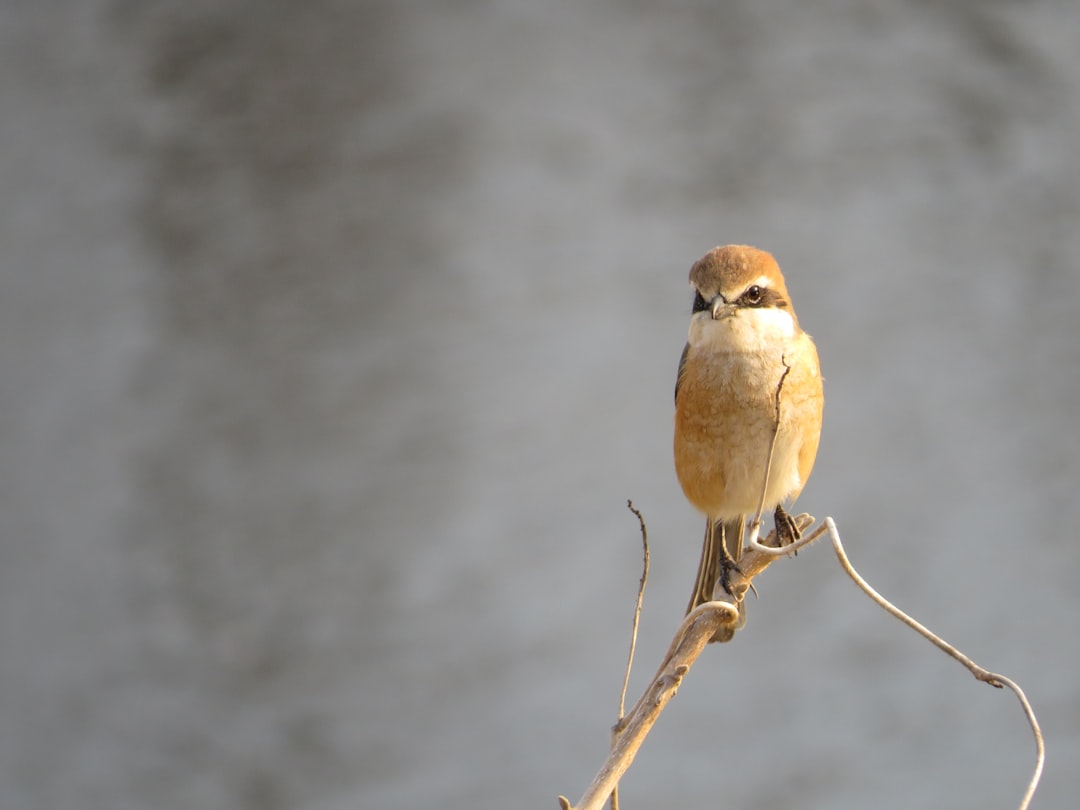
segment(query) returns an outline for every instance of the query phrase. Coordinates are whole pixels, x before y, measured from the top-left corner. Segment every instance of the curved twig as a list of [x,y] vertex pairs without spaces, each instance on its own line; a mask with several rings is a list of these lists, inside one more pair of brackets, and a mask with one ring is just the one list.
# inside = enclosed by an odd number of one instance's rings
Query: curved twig
[[1032,730],[1036,746],[1036,763],[1034,771],[1020,805],[1020,810],[1027,810],[1041,777],[1045,760],[1045,747],[1042,733],[1034,712],[1025,694],[1018,684],[1006,677],[989,671],[975,663],[972,659],[938,636],[887,600],[869,585],[854,568],[847,556],[832,517],[825,517],[823,525],[828,532],[841,565],[850,578],[876,603],[892,616],[917,632],[947,654],[965,666],[977,680],[987,683],[997,688],[1007,687],[1012,690],[1020,702]]
[[774,396],[774,405],[775,409],[773,425],[765,464],[760,497],[756,513],[751,524],[751,531],[749,537],[749,545],[753,547],[764,548],[759,542],[761,523],[765,500],[768,490],[772,463],[775,451],[775,446],[779,431],[781,415],[781,395],[784,382],[791,370],[791,366],[787,364],[786,357],[782,356],[781,359],[784,369],[777,384]]
[[640,579],[632,626],[632,634],[626,669],[619,700],[618,717],[619,725],[623,719],[625,711],[625,699],[628,688],[629,680],[636,648],[636,643],[641,612],[643,604],[643,597],[650,566],[650,552],[646,524],[640,511],[634,507],[632,500],[627,500],[627,508],[638,518],[643,548],[643,557],[642,574]]
[[[611,730],[611,746],[614,748],[624,728],[625,710],[625,700],[634,659],[644,592],[649,572],[650,562],[650,551],[646,524],[640,511],[634,507],[632,500],[627,499],[627,508],[638,518],[643,548],[643,563],[633,618],[631,640],[625,672],[619,700],[617,721]],[[619,810],[619,797],[617,782],[612,789],[609,804],[610,810]]]

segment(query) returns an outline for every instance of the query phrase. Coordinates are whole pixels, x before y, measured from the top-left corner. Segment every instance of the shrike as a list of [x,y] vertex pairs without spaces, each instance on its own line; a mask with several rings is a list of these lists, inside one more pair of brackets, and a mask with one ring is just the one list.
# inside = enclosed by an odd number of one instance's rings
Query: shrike
[[[816,458],[822,421],[823,388],[816,348],[810,336],[801,330],[778,264],[771,254],[749,246],[730,245],[713,249],[692,266],[689,280],[695,294],[687,342],[679,363],[675,391],[674,453],[676,472],[686,498],[707,520],[702,556],[688,612],[711,599],[717,582],[730,593],[730,578],[741,558],[747,517],[762,508],[773,510],[778,540],[785,545],[794,542],[801,534],[782,504],[794,501],[805,485]],[[713,641],[729,641],[735,630],[725,629],[715,635]],[[740,603],[740,627],[746,620]],[[767,466],[768,479],[762,500]]]

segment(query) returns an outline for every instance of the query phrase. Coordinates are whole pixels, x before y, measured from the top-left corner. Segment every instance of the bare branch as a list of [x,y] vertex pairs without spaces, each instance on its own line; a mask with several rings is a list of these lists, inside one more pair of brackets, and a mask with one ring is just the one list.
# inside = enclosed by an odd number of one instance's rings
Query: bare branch
[[[663,660],[649,685],[629,713],[614,741],[608,758],[577,804],[573,806],[565,797],[559,796],[560,806],[565,810],[599,810],[629,767],[642,743],[663,710],[676,693],[681,682],[717,630],[724,626],[733,627],[739,620],[738,605],[733,601],[715,600],[700,605],[683,619]],[[777,557],[750,549],[739,562],[743,575],[737,586],[737,598],[741,599],[752,583],[753,578],[766,569]],[[811,516],[803,514],[794,519],[801,531],[813,523]],[[774,538],[772,532],[766,542]]]
[[[640,511],[634,507],[632,500],[627,500],[627,507],[638,519],[643,547],[643,567],[638,589],[632,625],[631,641],[625,673],[619,700],[617,721],[611,731],[611,745],[613,749],[623,731],[625,711],[625,700],[635,653],[644,591],[647,581],[650,564],[650,552],[646,524]],[[610,794],[610,810],[619,810],[619,801],[618,784],[616,783]]]
[[[633,760],[644,739],[715,632],[721,627],[734,625],[739,619],[736,602],[716,600],[701,605],[684,618],[656,674],[641,697],[632,709],[615,740],[608,758],[576,806],[564,797],[558,797],[562,810],[599,810]],[[854,569],[847,557],[833,519],[827,517],[820,526],[797,544],[800,548],[828,533],[842,567],[861,589],[885,610],[961,663],[978,679],[998,688],[1007,687],[1015,693],[1031,726],[1036,746],[1036,766],[1019,808],[1027,810],[1041,777],[1045,758],[1044,741],[1036,716],[1022,689],[1009,678],[986,670],[878,594]],[[741,599],[752,584],[753,579],[778,558],[770,544],[774,541],[774,531],[761,544],[748,548],[739,564],[744,577],[736,586],[737,593],[732,599]],[[814,522],[811,516],[803,514],[794,519],[802,532]],[[793,553],[794,545],[781,550],[786,554]]]
[[565,797],[559,797],[560,806],[565,810],[599,810],[633,760],[638,750],[660,714],[677,691],[682,680],[716,631],[723,625],[734,625],[738,619],[738,609],[729,603],[709,602],[698,607],[686,617],[677,634],[677,640],[666,662],[633,709],[606,762],[576,805],[571,805]]
[[641,512],[635,508],[631,500],[627,500],[627,508],[638,518],[643,548],[643,567],[638,590],[632,626],[632,635],[626,670],[620,696],[618,712],[618,720],[620,726],[624,716],[626,695],[635,652],[640,618],[643,602],[643,597],[650,566],[650,551],[648,541],[647,528]]
[[989,671],[977,664],[973,660],[888,601],[869,585],[854,568],[848,558],[841,542],[837,528],[831,517],[826,517],[823,524],[833,542],[834,550],[845,572],[870,598],[891,615],[917,632],[947,654],[962,664],[979,680],[1000,689],[1005,686],[1012,690],[1020,702],[1033,733],[1036,747],[1036,766],[1020,805],[1020,810],[1027,810],[1041,777],[1045,759],[1045,747],[1042,733],[1033,710],[1025,694],[1018,684],[1006,677]]

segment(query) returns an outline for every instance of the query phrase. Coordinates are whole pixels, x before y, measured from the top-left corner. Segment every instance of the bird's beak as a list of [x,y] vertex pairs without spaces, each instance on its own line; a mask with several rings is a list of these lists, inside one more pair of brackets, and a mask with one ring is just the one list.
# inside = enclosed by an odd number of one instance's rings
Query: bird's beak
[[711,303],[711,312],[713,320],[717,320],[734,315],[736,309],[734,305],[727,303],[721,295],[717,295]]

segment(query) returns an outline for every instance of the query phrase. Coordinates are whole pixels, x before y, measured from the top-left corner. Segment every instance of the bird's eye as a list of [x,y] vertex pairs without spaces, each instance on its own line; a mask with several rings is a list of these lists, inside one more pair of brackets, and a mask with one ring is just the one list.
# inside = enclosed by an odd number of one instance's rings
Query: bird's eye
[[762,301],[763,292],[761,287],[757,285],[753,285],[748,288],[744,294],[744,298],[749,304],[754,305],[758,304]]
[[695,296],[693,304],[693,312],[696,313],[708,309],[708,305],[700,291],[695,291]]

